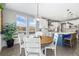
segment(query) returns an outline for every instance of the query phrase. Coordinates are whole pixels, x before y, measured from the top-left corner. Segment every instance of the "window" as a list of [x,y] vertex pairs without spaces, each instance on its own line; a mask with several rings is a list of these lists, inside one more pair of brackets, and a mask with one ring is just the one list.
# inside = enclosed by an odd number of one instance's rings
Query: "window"
[[31,17],[26,18],[26,17],[21,16],[17,16],[16,24],[18,29],[18,31],[22,32],[23,31],[24,31],[28,34],[34,34],[36,30],[36,22],[35,18]]
[[28,18],[28,22],[29,34],[34,34],[36,30],[36,22],[34,18],[33,17],[29,17],[31,18]]
[[26,30],[26,24],[27,26],[26,22],[26,18],[22,16],[17,16],[16,24],[17,26],[18,31],[20,31],[21,32]]

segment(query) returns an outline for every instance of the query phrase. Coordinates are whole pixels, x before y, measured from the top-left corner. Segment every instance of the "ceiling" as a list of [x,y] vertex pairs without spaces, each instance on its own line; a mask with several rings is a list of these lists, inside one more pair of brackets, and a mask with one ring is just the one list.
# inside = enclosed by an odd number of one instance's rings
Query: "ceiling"
[[[16,10],[22,12],[29,14],[30,15],[36,16],[37,15],[37,9],[38,9],[38,16],[40,16],[40,17],[45,17],[45,18],[51,19],[51,20],[61,20],[61,21],[66,19],[72,19],[73,18],[79,17],[79,4],[78,3],[39,3],[39,4],[36,4],[36,3],[7,3],[5,5],[5,7],[10,9]],[[72,15],[69,15],[68,11],[67,10],[69,9],[69,12],[71,12],[72,13]],[[37,5],[38,5],[38,6]],[[38,7],[38,8],[37,8]]]

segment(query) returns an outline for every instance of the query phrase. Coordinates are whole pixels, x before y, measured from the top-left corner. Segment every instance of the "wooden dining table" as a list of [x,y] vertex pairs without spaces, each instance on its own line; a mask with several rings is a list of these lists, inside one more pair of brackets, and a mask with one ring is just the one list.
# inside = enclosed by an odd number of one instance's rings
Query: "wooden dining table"
[[49,43],[53,42],[53,38],[49,36],[40,36],[40,40],[42,45],[45,44],[51,44]]
[[[47,44],[48,44],[52,43],[54,38],[49,36],[42,35],[41,37],[40,35],[40,41],[42,45]],[[58,32],[57,34],[59,35],[58,40],[58,44],[56,45],[61,46],[63,46],[62,41],[63,43],[63,38],[61,37],[60,36],[64,34],[70,34],[68,33],[72,34],[73,39],[72,37],[73,40],[76,36],[75,32]],[[75,40],[76,40],[76,39],[75,38]]]

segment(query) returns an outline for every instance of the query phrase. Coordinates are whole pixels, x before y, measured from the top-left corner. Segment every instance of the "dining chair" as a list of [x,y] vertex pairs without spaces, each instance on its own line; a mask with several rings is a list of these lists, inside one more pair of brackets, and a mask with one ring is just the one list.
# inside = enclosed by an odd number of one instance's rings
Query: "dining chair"
[[24,48],[25,51],[25,45],[24,44],[25,42],[24,37],[24,33],[18,33],[18,36],[20,48],[20,56],[22,52],[22,48]]
[[25,46],[25,55],[28,56],[35,56],[33,55],[38,56],[42,55],[41,50],[40,38],[38,37],[26,37]]
[[72,48],[73,44],[72,39],[72,34],[63,34],[64,44],[64,46],[71,46]]
[[45,55],[47,55],[47,49],[52,49],[54,52],[55,57],[56,55],[56,50],[58,38],[58,34],[56,33],[55,32],[53,42],[47,46],[45,48]]
[[63,35],[64,43],[65,46],[76,47],[78,36],[79,35],[75,32],[70,34],[65,34]]

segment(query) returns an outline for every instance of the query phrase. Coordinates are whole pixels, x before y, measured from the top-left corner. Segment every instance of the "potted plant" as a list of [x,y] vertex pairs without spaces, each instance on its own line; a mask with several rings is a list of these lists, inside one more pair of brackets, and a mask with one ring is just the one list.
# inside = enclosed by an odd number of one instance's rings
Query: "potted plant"
[[16,31],[16,27],[15,24],[8,24],[3,28],[4,40],[6,40],[7,44],[7,47],[12,47],[14,45],[14,41],[13,36]]

